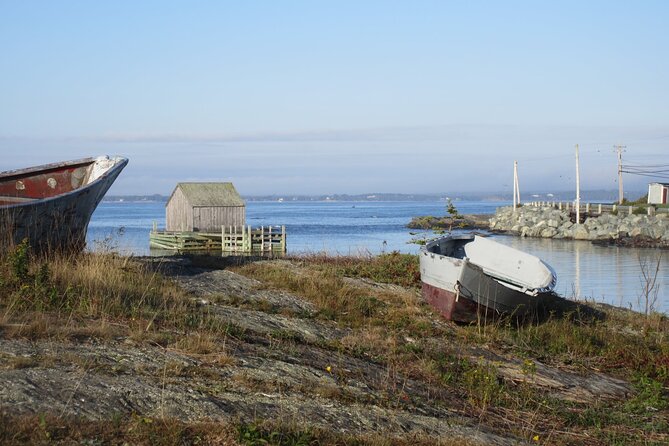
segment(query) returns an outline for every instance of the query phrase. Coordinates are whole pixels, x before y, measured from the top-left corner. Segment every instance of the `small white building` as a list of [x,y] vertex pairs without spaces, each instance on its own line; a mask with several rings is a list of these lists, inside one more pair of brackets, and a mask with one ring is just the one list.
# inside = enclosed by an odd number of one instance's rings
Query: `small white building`
[[668,204],[669,187],[669,183],[649,183],[648,200],[648,204]]

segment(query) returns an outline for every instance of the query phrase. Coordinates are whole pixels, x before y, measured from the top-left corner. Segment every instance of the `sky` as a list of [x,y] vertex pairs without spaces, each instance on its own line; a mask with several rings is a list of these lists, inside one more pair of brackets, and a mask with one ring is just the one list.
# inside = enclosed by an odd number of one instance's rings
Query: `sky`
[[[617,189],[617,160],[613,145],[625,144],[624,163],[643,165],[669,161],[669,2],[663,1],[383,1],[123,1],[112,2],[0,0],[0,171],[103,154],[126,156],[131,160],[109,194],[169,194],[178,181],[233,181],[242,195],[365,193],[512,193],[514,159],[518,161],[520,190],[545,193],[575,189],[575,145],[579,143],[582,190]],[[643,191],[650,178],[625,175],[624,187]]]

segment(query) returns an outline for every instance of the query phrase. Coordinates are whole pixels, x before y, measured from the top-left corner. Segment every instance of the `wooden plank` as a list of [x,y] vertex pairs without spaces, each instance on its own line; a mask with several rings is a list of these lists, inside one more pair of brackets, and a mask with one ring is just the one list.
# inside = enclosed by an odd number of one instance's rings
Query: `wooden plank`
[[159,231],[155,230],[150,232],[150,246],[180,251],[211,250],[217,249],[226,252],[237,252],[241,253],[258,252],[263,253],[286,252],[286,233],[285,226],[281,226],[281,232],[276,232],[271,226],[256,228],[249,226],[230,226],[221,228],[221,233],[206,233],[187,231],[180,232],[176,231]]

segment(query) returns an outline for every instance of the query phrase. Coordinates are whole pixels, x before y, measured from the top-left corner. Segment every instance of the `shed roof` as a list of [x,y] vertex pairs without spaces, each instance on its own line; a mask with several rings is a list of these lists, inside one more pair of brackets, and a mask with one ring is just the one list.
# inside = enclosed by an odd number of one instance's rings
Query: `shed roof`
[[181,189],[191,206],[245,206],[245,202],[238,193],[231,182],[215,182],[197,183],[185,182],[183,183],[178,183],[175,189]]

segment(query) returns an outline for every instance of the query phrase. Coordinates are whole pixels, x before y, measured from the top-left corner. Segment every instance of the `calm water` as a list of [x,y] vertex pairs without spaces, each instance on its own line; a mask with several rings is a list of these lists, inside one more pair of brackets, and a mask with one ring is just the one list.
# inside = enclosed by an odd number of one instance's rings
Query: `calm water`
[[[247,207],[247,223],[253,226],[286,225],[288,237],[288,249],[290,253],[311,252],[323,252],[343,254],[374,254],[396,250],[408,253],[418,253],[419,246],[409,241],[434,235],[429,231],[408,230],[405,226],[414,215],[445,215],[444,202],[282,202],[248,202]],[[627,249],[594,246],[590,242],[543,239],[525,239],[508,236],[494,236],[497,241],[539,256],[556,270],[558,277],[558,292],[565,296],[599,301],[638,309],[643,287],[642,266],[647,265],[647,270],[654,270],[660,251],[649,249]],[[89,226],[88,243],[91,250],[114,249],[127,254],[150,255],[148,236],[154,220],[162,229],[165,217],[164,203],[102,203],[95,212]],[[660,311],[669,312],[669,252],[660,261],[660,270],[657,278],[658,302],[656,306]],[[455,205],[460,213],[494,213],[495,209],[508,203],[457,201]]]

